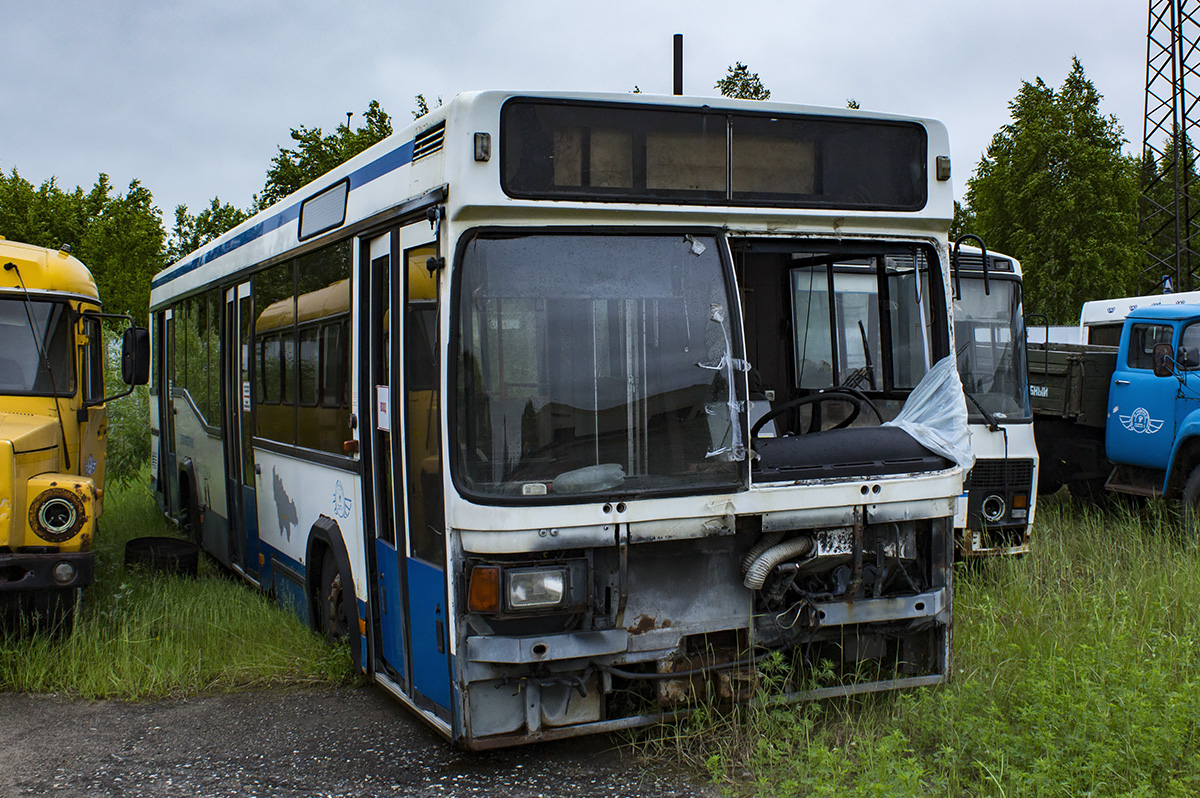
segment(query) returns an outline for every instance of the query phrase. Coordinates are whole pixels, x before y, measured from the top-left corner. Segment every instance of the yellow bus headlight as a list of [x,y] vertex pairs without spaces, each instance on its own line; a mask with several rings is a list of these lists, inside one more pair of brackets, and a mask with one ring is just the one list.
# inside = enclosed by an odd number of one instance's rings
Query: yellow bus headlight
[[29,518],[30,526],[37,536],[51,543],[59,543],[70,539],[81,530],[87,518],[82,499],[72,491],[61,487],[52,487],[39,494],[30,505]]

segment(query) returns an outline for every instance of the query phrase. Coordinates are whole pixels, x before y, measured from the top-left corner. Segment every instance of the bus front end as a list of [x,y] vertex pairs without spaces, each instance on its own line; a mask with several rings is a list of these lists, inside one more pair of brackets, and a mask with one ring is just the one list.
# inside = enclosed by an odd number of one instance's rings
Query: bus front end
[[103,382],[97,371],[102,351],[98,323],[80,316],[83,309],[97,310],[96,287],[84,265],[64,252],[0,240],[0,339],[5,343],[0,355],[0,618],[8,629],[25,623],[52,624],[71,616],[79,589],[93,582],[94,562],[92,544],[96,521],[102,510],[101,494],[106,426],[103,407],[88,409],[84,403]]
[[1028,378],[1020,264],[1012,257],[989,252],[986,276],[979,249],[963,248],[953,282],[956,359],[967,402],[975,464],[967,476],[956,514],[956,548],[959,558],[1001,555],[1020,555],[1029,552],[1035,511],[1038,457],[1033,430]]
[[642,724],[705,701],[745,699],[757,689],[765,662],[785,676],[776,698],[786,701],[940,683],[948,677],[954,506],[968,461],[965,405],[949,348],[941,253],[935,241],[829,240],[692,230],[474,231],[460,245],[455,291],[450,466],[461,501],[448,504],[462,738],[471,747],[488,747]]

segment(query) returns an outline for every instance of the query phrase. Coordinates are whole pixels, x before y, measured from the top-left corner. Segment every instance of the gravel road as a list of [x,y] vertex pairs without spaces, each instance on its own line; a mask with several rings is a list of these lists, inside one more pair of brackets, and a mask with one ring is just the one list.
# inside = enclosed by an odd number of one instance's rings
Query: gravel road
[[682,774],[648,769],[609,737],[593,737],[478,754],[453,750],[376,687],[313,691],[268,691],[138,703],[63,701],[53,697],[0,694],[0,796],[66,796],[86,798],[281,796],[285,798],[364,798],[378,796],[494,796],[498,798],[645,796],[649,798],[716,796],[719,792]]

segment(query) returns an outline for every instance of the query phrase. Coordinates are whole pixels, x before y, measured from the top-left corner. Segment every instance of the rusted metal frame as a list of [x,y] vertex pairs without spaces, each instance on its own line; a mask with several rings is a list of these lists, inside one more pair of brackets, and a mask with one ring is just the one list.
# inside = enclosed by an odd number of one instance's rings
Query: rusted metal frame
[[848,600],[853,602],[862,583],[863,555],[863,536],[866,523],[865,520],[867,509],[865,504],[854,508],[853,517],[852,579],[848,591]]

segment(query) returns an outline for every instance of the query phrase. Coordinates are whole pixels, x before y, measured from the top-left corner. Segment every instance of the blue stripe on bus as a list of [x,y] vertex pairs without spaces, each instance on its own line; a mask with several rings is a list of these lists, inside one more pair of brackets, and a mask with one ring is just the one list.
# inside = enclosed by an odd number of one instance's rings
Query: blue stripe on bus
[[[245,245],[298,219],[301,202],[296,202],[200,256],[184,263],[152,280],[152,288],[157,288]],[[349,175],[349,187],[350,191],[367,184],[401,167],[411,163],[416,140],[405,143],[357,169]]]

